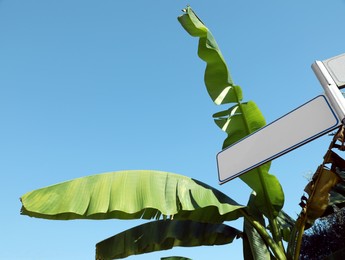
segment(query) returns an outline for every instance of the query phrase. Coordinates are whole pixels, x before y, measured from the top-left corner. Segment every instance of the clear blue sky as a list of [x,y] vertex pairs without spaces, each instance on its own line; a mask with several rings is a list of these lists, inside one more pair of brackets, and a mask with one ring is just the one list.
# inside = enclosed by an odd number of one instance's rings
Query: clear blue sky
[[[0,0],[0,161],[1,181],[0,198],[1,206],[0,259],[27,260],[94,259],[94,245],[101,240],[143,222],[114,220],[106,221],[49,221],[21,216],[19,197],[29,191],[74,178],[98,173],[128,169],[156,169],[183,174],[200,180],[218,188],[240,203],[246,204],[250,190],[237,179],[221,186],[218,185],[215,155],[220,151],[224,135],[213,122],[211,115],[222,109],[213,104],[207,94],[203,82],[204,64],[196,55],[197,39],[189,36],[181,27],[176,18],[188,3],[213,32],[228,63],[235,83],[241,86],[246,100],[254,100],[261,109],[267,121],[270,122],[319,94],[323,91],[309,66],[317,59],[322,60],[345,52],[344,16],[345,0],[283,1],[272,0],[260,1],[193,1],[108,1],[71,0],[43,1]],[[298,203],[307,182],[305,176],[313,172],[321,162],[331,137],[325,136],[275,161],[270,170],[281,180],[286,196],[285,210],[294,217],[300,210]],[[131,257],[127,259],[158,259],[162,256],[181,255],[196,259],[241,259],[241,240],[227,246],[181,249]],[[240,220],[233,225],[242,227]]]

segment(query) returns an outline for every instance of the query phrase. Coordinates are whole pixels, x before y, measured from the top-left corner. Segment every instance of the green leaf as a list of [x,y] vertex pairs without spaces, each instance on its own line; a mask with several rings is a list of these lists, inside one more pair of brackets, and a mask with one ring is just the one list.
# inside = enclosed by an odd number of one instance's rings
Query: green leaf
[[159,218],[162,214],[166,217],[174,217],[174,219],[189,219],[204,222],[221,222],[235,219],[241,216],[240,209],[243,207],[219,191],[203,183],[184,176],[165,172],[144,170],[106,173],[80,178],[33,191],[21,196],[22,205],[22,214],[40,218],[61,220],[74,219],[110,219],[114,218],[123,219],[144,219]]
[[196,37],[206,37],[207,35],[208,29],[203,23],[192,10],[188,5],[185,9],[181,10],[187,14],[188,15],[183,15],[178,17],[178,19],[181,24],[184,28],[191,36]]
[[242,238],[243,259],[246,260],[254,260],[253,254],[252,254],[250,245],[247,235],[245,233],[246,233],[244,229],[244,233],[244,234]]
[[[243,97],[241,88],[233,83],[227,66],[219,48],[214,38],[211,33],[190,7],[187,7],[184,14],[178,18],[181,24],[191,36],[199,37],[198,55],[207,63],[205,74],[205,84],[208,92],[215,104],[236,103],[229,110],[216,113],[214,116],[216,124],[222,129],[228,133],[228,136],[224,142],[223,148],[225,148],[257,130],[265,125],[265,120],[260,111],[254,102],[241,103]],[[256,206],[270,219],[276,217],[283,206],[284,202],[284,194],[281,186],[277,178],[268,173],[270,164],[269,163],[241,176],[241,179],[257,193]]]
[[208,29],[192,10],[190,7],[186,7],[184,15],[177,17],[180,23],[189,34],[195,37],[199,37],[198,56],[207,63],[205,74],[205,82],[208,93],[214,102],[219,105],[238,101],[242,100],[242,93],[241,89],[233,84],[229,71],[219,48],[214,38]]
[[236,236],[241,232],[238,230],[223,224],[212,224],[189,221],[178,221],[162,220],[141,225],[118,234],[101,242],[96,245],[96,259],[100,260],[111,259],[117,259],[126,257],[132,255],[141,254],[155,251],[171,249],[176,246],[189,247],[208,245],[221,245],[231,243]]
[[277,219],[278,223],[281,228],[282,236],[284,240],[284,241],[289,242],[290,240],[291,232],[296,223],[296,221],[292,218],[285,212],[282,209],[277,217]]
[[[277,178],[273,175],[269,174],[270,162],[239,177],[256,192],[257,196],[256,205],[267,217],[276,217],[283,206],[284,202],[284,194],[281,186]],[[229,146],[248,135],[256,131],[265,125],[265,120],[261,112],[255,103],[250,101],[236,106],[236,105],[229,109],[227,115],[225,111],[213,115],[220,120],[227,120],[222,124],[218,123],[221,128],[228,133],[228,137],[224,140],[223,149]]]
[[[244,227],[245,239],[243,245],[244,255],[246,260],[254,259],[255,260],[267,259],[271,259],[271,255],[264,240],[262,238],[258,232],[250,223],[245,217],[244,222]],[[247,210],[250,212],[250,216],[252,217],[263,226],[265,226],[265,222],[262,214],[257,208],[255,204],[256,199],[255,198],[255,192],[250,197]]]
[[344,206],[345,202],[345,185],[344,183],[340,183],[333,187],[333,188],[330,192],[329,202],[328,206],[338,206],[336,207],[341,208]]
[[268,170],[270,163],[267,163],[262,166],[258,168],[254,169],[239,177],[247,184],[257,193],[256,198],[256,205],[262,213],[264,213],[266,217],[272,218],[276,217],[279,213],[284,203],[284,193],[282,192],[282,188],[277,178],[273,175],[269,174],[267,170]]
[[330,190],[329,204],[328,207],[331,207],[336,206],[339,208],[341,208],[345,206],[345,173],[344,169],[339,169],[337,166],[336,171],[337,175],[340,177],[341,181]]
[[229,110],[220,112],[213,115],[218,126],[229,135],[225,140],[223,145],[223,149],[224,149],[251,133],[252,133],[263,127],[266,123],[264,118],[261,112],[257,106],[252,100],[248,102],[239,104],[232,107]]

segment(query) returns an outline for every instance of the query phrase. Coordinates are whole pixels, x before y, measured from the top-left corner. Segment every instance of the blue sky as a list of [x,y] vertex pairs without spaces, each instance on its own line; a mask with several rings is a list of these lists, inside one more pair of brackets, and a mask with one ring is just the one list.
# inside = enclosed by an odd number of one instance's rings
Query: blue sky
[[[67,1],[38,1],[0,0],[0,107],[1,129],[0,167],[2,182],[0,191],[1,213],[1,242],[0,259],[28,260],[63,259],[94,259],[94,245],[103,239],[143,222],[114,220],[104,221],[49,221],[21,216],[19,197],[28,191],[75,178],[98,173],[128,169],[156,169],[187,175],[218,188],[240,203],[246,204],[250,191],[238,178],[219,187],[215,156],[220,150],[225,136],[212,121],[212,114],[222,109],[211,102],[203,83],[204,64],[196,55],[197,39],[190,37],[182,28],[176,18],[189,3],[214,34],[229,66],[234,82],[242,87],[245,100],[253,100],[259,105],[268,123],[321,93],[322,89],[310,67],[314,60],[322,60],[345,52],[344,16],[345,4],[344,0],[324,1],[272,1],[164,1]],[[274,161],[271,170],[281,182],[286,195],[285,211],[295,217],[300,210],[298,203],[307,182],[306,177],[312,173],[320,163],[331,139],[326,135]],[[196,259],[241,259],[241,242],[237,241],[232,245],[213,247],[179,249],[132,257],[127,259],[158,259],[162,256],[181,255]],[[237,221],[234,225],[241,228],[241,222]]]

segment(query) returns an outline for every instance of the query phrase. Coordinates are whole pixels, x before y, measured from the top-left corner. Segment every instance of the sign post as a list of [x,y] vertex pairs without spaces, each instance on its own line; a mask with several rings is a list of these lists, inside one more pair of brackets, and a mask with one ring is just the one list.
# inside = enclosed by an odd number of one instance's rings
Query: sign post
[[292,111],[232,145],[217,154],[218,175],[220,184],[224,183],[301,146],[337,128],[345,122],[345,99],[339,89],[345,87],[345,54],[343,54],[324,61],[317,61],[312,64],[312,68],[323,88],[325,93],[316,97]]

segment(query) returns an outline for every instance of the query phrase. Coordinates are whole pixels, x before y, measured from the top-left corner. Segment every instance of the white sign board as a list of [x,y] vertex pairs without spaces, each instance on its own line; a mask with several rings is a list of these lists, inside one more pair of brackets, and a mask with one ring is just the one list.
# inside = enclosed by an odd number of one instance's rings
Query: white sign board
[[224,183],[234,178],[282,155],[314,139],[331,131],[339,126],[341,122],[331,107],[327,99],[323,94],[317,97],[270,124],[262,128],[245,138],[224,150],[217,155],[219,182]]
[[322,62],[333,79],[338,87],[338,88],[342,88],[345,87],[345,54],[341,54],[343,55],[336,56],[326,60]]
[[251,170],[282,155],[291,151],[339,127],[344,122],[345,114],[345,99],[339,88],[345,87],[345,54],[323,61],[317,61],[311,66],[325,91],[325,95],[320,95],[275,121],[241,140],[217,154],[218,173],[220,185]]

